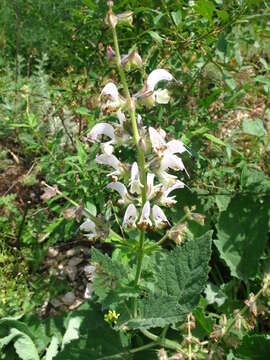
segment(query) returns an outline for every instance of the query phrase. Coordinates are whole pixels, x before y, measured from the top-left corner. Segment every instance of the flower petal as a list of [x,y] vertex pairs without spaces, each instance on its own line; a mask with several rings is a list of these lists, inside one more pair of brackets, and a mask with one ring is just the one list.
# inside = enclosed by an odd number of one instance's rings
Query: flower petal
[[113,167],[114,169],[119,171],[120,174],[121,172],[121,162],[113,155],[109,155],[105,153],[106,154],[103,154],[96,156],[96,162],[99,164],[107,165]]
[[136,208],[134,204],[130,204],[127,208],[124,217],[123,222],[123,226],[134,227],[136,227],[136,222],[138,218],[137,213],[137,212]]
[[113,139],[115,138],[113,126],[107,123],[98,123],[92,128],[89,134],[89,138],[94,141],[99,141],[99,138],[103,135],[105,135]]
[[153,95],[156,103],[161,104],[166,104],[170,101],[170,97],[169,93],[167,89],[159,89],[155,91],[154,91]]
[[166,149],[166,143],[164,138],[157,130],[152,127],[149,127],[149,134],[151,143],[154,151],[159,155]]
[[80,225],[80,230],[86,232],[85,236],[89,239],[95,238],[97,235],[96,226],[94,222],[92,220],[88,219],[84,222],[84,223]]
[[181,170],[181,171],[185,170],[185,168],[182,159],[175,155],[167,153],[168,154],[165,154],[161,161],[160,166],[160,172],[165,171],[169,168],[174,170],[177,171]]
[[169,141],[166,145],[167,145],[167,149],[166,149],[165,153],[176,154],[181,154],[188,150],[187,149],[182,142],[182,141],[174,139],[174,140]]
[[167,218],[163,211],[159,206],[155,205],[154,205],[152,210],[152,214],[153,218],[156,228],[166,228],[169,223]]
[[150,219],[150,213],[151,211],[150,202],[148,201],[144,204],[141,215],[139,222],[140,227],[143,229],[149,229],[152,225],[152,223]]
[[163,69],[157,69],[153,71],[152,71],[148,77],[147,80],[147,86],[148,90],[154,91],[154,89],[156,85],[159,81],[165,80],[170,81],[174,78],[173,77],[167,70]]
[[131,169],[131,177],[129,185],[130,185],[130,191],[133,195],[135,193],[140,194],[141,192],[141,188],[143,188],[143,186],[140,181],[140,175],[138,166],[137,162],[134,162]]
[[111,82],[107,83],[109,84],[106,84],[102,91],[100,96],[109,96],[111,100],[118,101],[119,95],[118,90],[115,84]]
[[126,187],[123,183],[119,182],[112,182],[107,185],[107,188],[117,191],[125,202],[126,202],[128,196],[128,192]]

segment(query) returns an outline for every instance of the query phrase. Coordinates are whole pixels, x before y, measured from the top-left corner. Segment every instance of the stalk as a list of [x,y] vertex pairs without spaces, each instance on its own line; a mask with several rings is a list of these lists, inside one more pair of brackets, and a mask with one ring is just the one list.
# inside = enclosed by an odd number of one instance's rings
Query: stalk
[[[94,216],[91,213],[87,208],[82,208],[83,213],[93,221],[96,225],[104,230],[109,232],[110,235],[115,237],[116,238],[120,241],[124,240],[123,239],[123,238],[107,226],[105,223],[98,219]],[[43,180],[40,184],[45,186],[49,189],[56,192],[56,194],[57,194],[63,198],[68,201],[77,208],[81,207],[78,203],[73,200],[66,195],[64,193],[57,189],[55,191],[55,188],[49,185],[44,181]]]
[[[137,151],[137,155],[138,165],[140,173],[140,180],[143,186],[142,191],[142,209],[146,201],[146,192],[147,186],[146,179],[145,162],[144,153],[140,145],[140,137],[137,125],[135,107],[134,101],[131,98],[125,73],[121,65],[121,59],[116,29],[115,26],[112,26],[113,39],[116,57],[116,63],[123,87],[127,103],[127,106],[131,121],[133,137],[136,147]],[[134,284],[136,287],[140,281],[142,268],[143,259],[144,251],[145,231],[140,229],[140,237],[138,250],[137,255],[137,259],[136,274]],[[136,301],[135,302],[135,298],[132,303],[132,309],[134,318],[137,314]],[[109,13],[111,10],[109,8]]]

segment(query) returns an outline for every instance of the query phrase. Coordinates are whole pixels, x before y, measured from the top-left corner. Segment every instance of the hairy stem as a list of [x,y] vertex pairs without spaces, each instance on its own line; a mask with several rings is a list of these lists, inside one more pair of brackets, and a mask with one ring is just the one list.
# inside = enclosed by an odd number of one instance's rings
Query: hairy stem
[[[146,193],[147,185],[146,181],[146,177],[145,162],[144,153],[140,145],[140,137],[139,133],[136,119],[135,104],[130,95],[127,81],[124,70],[121,66],[121,59],[116,29],[112,27],[113,38],[115,50],[116,58],[116,62],[124,92],[126,98],[128,111],[130,116],[134,141],[136,146],[138,163],[140,174],[140,179],[143,186],[142,191],[142,208],[145,203],[147,198]],[[140,229],[140,238],[137,256],[136,276],[135,277],[134,285],[137,286],[140,281],[143,260],[144,250],[145,231]],[[132,306],[133,316],[136,317],[137,313],[136,301],[135,298],[132,302]]]
[[160,337],[154,334],[149,331],[144,329],[140,329],[141,333],[148,338],[154,341],[158,344],[165,347],[166,348],[170,349],[175,350],[181,353],[184,353],[183,350],[180,345],[176,342],[175,341],[164,338],[160,338]]

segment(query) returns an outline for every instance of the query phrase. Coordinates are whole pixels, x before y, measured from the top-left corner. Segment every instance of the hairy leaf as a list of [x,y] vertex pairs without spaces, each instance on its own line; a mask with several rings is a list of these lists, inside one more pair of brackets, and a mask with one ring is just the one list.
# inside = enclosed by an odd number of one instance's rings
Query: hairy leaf
[[208,232],[196,240],[187,241],[182,247],[176,247],[173,251],[164,253],[162,256],[157,255],[157,263],[156,280],[153,292],[147,295],[145,298],[138,302],[139,314],[138,318],[125,321],[119,324],[134,328],[139,328],[162,327],[168,324],[183,320],[187,313],[193,310],[199,304],[200,295],[206,283],[209,268],[208,263],[210,258],[211,240],[211,236],[212,232]]
[[222,257],[230,269],[232,276],[245,280],[255,276],[259,260],[263,252],[267,240],[268,224],[267,203],[261,203],[248,196],[241,197],[237,195],[231,202],[226,211],[221,213],[217,225],[217,240],[214,241]]

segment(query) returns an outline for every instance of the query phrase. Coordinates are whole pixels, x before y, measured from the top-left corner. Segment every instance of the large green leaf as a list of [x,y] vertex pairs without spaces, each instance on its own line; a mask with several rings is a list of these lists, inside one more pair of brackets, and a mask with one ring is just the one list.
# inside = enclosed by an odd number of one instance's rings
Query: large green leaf
[[176,247],[172,252],[165,252],[156,256],[156,272],[155,276],[156,280],[153,292],[148,294],[146,297],[138,302],[139,315],[136,319],[132,319],[121,321],[121,316],[119,322],[120,327],[124,325],[130,328],[141,328],[162,327],[168,324],[183,320],[187,313],[191,311],[198,305],[201,293],[204,288],[208,274],[208,262],[210,258],[211,248],[211,236],[212,232],[208,232],[196,240],[187,241],[182,247]]
[[230,269],[232,276],[245,280],[252,277],[256,274],[258,263],[266,244],[268,228],[268,206],[266,201],[261,203],[250,196],[236,196],[231,202],[226,211],[221,213],[217,224],[217,239],[214,241],[222,257]]
[[[90,302],[85,302],[84,304],[70,314],[68,325],[72,319],[76,319],[72,326],[78,324],[78,319],[80,319],[79,338],[71,340],[69,343],[66,343],[62,351],[57,354],[53,360],[87,360],[110,359],[110,356],[121,354],[118,358],[121,359],[128,359],[130,355],[127,355],[127,347],[128,341],[125,334],[121,334],[121,335],[112,329],[104,320],[104,316],[99,306]],[[125,343],[123,343],[123,338],[125,338]]]
[[241,358],[245,359],[260,360],[264,360],[269,359],[270,349],[270,336],[260,335],[254,335],[250,336],[246,335],[243,339],[243,341],[241,345],[237,350],[237,354],[241,356]]

